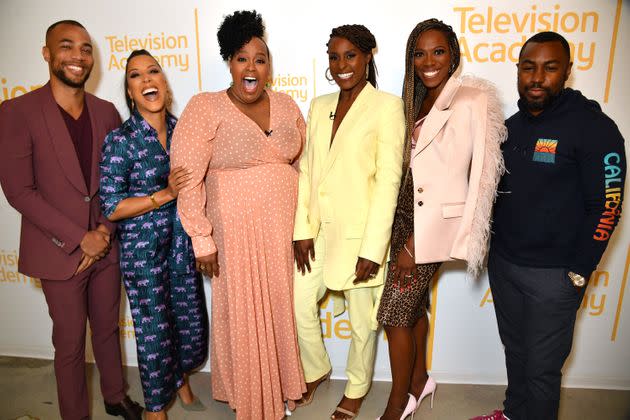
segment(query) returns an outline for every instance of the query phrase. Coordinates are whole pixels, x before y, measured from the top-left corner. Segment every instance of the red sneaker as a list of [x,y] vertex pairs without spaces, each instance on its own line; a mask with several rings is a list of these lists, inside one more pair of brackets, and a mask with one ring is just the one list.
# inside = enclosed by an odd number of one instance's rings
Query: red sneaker
[[479,416],[469,419],[472,420],[510,420],[503,414],[503,410],[494,410],[491,414]]

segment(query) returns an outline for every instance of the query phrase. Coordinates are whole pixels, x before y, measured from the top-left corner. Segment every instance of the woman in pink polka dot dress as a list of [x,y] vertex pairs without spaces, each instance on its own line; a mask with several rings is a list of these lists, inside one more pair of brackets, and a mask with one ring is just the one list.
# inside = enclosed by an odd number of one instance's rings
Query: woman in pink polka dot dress
[[297,196],[298,175],[294,166],[304,148],[305,124],[299,109],[291,97],[265,88],[270,76],[269,50],[263,39],[264,28],[261,17],[254,12],[236,12],[226,17],[218,32],[221,55],[229,64],[233,82],[229,89],[213,93],[201,93],[191,99],[180,118],[173,137],[171,162],[173,167],[182,166],[192,170],[193,178],[188,187],[180,191],[178,207],[184,228],[191,237],[199,270],[212,277],[212,306],[211,363],[213,398],[227,402],[236,412],[237,419],[282,419],[285,414],[285,403],[300,399],[305,388],[296,335],[293,306],[293,269],[292,238]]

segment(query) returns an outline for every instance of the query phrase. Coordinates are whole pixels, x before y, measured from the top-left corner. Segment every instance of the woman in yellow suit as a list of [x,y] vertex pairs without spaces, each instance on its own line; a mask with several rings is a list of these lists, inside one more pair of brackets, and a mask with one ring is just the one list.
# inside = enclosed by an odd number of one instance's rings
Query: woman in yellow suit
[[[375,331],[377,326],[375,315],[384,277],[384,267],[401,176],[405,123],[402,101],[396,96],[376,90],[376,70],[372,53],[377,43],[369,30],[361,25],[345,25],[333,29],[328,43],[329,71],[328,78],[339,86],[341,91],[315,98],[311,105],[308,118],[306,151],[300,162],[299,192],[294,235],[294,246],[297,269],[294,292],[298,339],[307,387],[301,403],[305,405],[311,402],[315,388],[330,374],[331,365],[323,342],[318,303],[329,290],[340,291],[347,302],[352,334],[346,369],[348,380],[343,397],[332,416],[335,420],[355,417],[371,384],[376,342]],[[343,311],[343,302],[336,301],[335,316]]]

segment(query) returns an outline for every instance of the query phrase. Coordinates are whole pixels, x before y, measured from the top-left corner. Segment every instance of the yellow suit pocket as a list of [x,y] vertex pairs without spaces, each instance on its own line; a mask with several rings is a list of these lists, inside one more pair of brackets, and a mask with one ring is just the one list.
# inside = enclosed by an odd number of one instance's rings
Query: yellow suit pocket
[[449,218],[462,217],[464,212],[465,204],[463,203],[448,203],[446,204],[442,204],[442,217],[446,219]]
[[365,228],[364,224],[352,224],[347,226],[344,230],[344,235],[346,239],[358,239],[362,238],[364,234]]

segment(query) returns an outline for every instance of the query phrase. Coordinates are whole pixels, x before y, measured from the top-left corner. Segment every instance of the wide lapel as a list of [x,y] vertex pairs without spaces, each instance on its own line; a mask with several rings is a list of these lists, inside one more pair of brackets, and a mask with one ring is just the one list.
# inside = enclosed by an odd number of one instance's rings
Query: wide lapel
[[51,141],[63,172],[68,179],[74,186],[77,190],[86,195],[88,194],[87,186],[81,169],[76,150],[57,104],[54,99],[50,86],[50,84],[46,84],[43,89],[42,111],[50,136]]
[[[323,168],[322,175],[323,180],[331,169],[340,152],[344,147],[346,132],[347,136],[351,136],[352,129],[357,123],[361,122],[364,109],[370,103],[370,99],[375,91],[375,88],[368,82],[357,97],[342,121],[338,128],[334,139],[326,158]],[[327,143],[330,144],[330,136]],[[332,106],[336,107],[336,103]]]
[[452,100],[461,85],[461,81],[455,77],[451,77],[447,82],[434,104],[423,124],[420,132],[420,136],[415,147],[413,157],[415,157],[431,143],[448,120],[452,112],[449,108]]
[[317,118],[317,122],[313,130],[315,136],[310,140],[316,156],[316,161],[319,162],[318,168],[320,176],[327,163],[328,154],[330,153],[331,144],[330,143],[332,128],[334,120],[330,116],[335,110],[338,100],[339,92],[323,97],[318,101],[316,113],[314,109],[313,115]]
[[99,114],[97,106],[98,106],[91,94],[86,93],[85,97],[89,112],[92,135],[92,148],[90,186],[89,192],[91,197],[98,191],[100,183],[100,178],[99,174],[101,153],[101,146],[104,139],[103,132],[98,124],[99,119],[97,118]]

